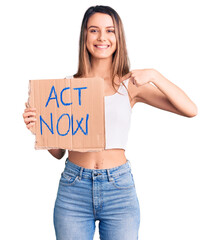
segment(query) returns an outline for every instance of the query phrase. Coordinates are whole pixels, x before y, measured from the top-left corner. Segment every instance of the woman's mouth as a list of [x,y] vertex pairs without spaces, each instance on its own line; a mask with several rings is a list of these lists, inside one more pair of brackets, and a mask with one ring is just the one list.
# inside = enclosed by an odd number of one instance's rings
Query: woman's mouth
[[101,49],[106,49],[111,45],[94,45],[96,48]]

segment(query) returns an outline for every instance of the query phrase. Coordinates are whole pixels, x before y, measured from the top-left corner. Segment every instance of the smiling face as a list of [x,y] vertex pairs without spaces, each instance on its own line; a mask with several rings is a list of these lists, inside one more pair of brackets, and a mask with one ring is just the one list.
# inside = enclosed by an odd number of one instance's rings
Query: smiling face
[[87,38],[86,45],[88,50],[93,58],[101,59],[112,58],[112,56],[116,49],[116,39],[114,26],[113,21],[110,15],[102,13],[95,13],[88,19],[87,28]]

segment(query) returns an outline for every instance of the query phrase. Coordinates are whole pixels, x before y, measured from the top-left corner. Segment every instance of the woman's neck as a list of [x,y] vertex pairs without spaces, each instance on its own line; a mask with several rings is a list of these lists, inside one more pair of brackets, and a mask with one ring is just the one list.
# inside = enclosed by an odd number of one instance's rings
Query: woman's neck
[[112,60],[111,58],[103,59],[96,59],[92,58],[91,61],[91,70],[89,74],[90,77],[101,77],[106,81],[112,82],[111,81],[112,72],[111,74],[112,65]]

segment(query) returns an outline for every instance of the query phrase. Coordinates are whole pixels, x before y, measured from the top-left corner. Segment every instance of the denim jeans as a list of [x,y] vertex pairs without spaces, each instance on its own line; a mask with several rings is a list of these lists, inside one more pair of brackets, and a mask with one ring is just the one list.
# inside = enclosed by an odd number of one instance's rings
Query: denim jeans
[[54,210],[54,226],[57,240],[92,240],[95,232],[95,221],[99,220],[99,235],[101,240],[137,240],[140,221],[140,213],[139,202],[137,197],[136,190],[130,163],[128,159],[125,164],[109,169],[89,169],[81,167],[71,162],[67,158],[64,170],[61,175]]

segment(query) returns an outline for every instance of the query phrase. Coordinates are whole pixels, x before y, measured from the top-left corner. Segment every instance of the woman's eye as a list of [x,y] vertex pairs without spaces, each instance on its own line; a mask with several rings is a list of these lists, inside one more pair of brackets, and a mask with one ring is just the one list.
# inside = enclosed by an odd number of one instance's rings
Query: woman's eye
[[[90,32],[93,33],[98,32],[98,30],[96,29],[91,29]],[[107,30],[108,33],[115,33],[115,31],[113,30]]]

